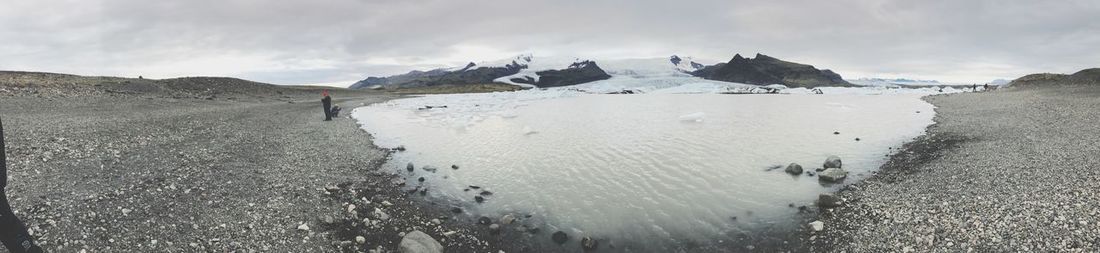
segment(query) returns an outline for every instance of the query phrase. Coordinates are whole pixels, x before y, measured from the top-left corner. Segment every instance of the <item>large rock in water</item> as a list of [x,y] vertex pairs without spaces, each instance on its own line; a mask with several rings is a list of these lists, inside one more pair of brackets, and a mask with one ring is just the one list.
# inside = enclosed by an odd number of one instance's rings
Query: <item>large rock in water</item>
[[848,172],[842,169],[838,168],[830,168],[823,171],[818,174],[819,180],[829,182],[838,182],[846,178]]
[[430,236],[420,231],[414,231],[405,235],[402,239],[399,245],[399,252],[404,253],[443,253],[443,247],[440,243]]
[[840,206],[842,201],[839,197],[832,193],[824,193],[819,195],[819,199],[815,203],[820,207],[829,208]]
[[760,85],[781,84],[791,87],[807,87],[836,86],[847,87],[853,85],[845,80],[838,74],[829,70],[820,70],[810,65],[784,61],[758,53],[755,58],[745,58],[737,54],[729,63],[722,63],[700,69],[692,73],[692,75],[712,80],[743,83]]
[[800,175],[803,171],[803,170],[802,166],[796,163],[791,163],[786,167],[785,172],[794,175]]
[[832,168],[842,168],[842,163],[841,159],[837,156],[829,156],[824,163],[823,166],[825,169]]

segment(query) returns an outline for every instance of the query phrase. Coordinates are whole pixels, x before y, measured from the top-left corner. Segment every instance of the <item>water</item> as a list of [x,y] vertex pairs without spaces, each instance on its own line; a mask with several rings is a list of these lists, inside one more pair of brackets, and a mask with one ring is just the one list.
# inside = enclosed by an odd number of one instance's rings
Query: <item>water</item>
[[[700,94],[592,95],[553,91],[537,91],[527,94],[444,95],[405,99],[357,109],[353,114],[381,147],[405,146],[409,151],[397,154],[390,166],[416,184],[416,177],[425,176],[431,197],[458,200],[476,213],[496,217],[506,213],[531,214],[546,226],[543,231],[564,230],[574,238],[584,235],[626,243],[662,245],[684,240],[711,240],[731,231],[740,231],[792,221],[796,209],[787,205],[811,205],[818,194],[835,190],[838,185],[821,184],[816,177],[790,175],[767,168],[795,162],[810,170],[821,166],[827,155],[841,156],[851,182],[879,167],[890,150],[919,135],[932,122],[933,106],[918,99],[922,94],[869,95],[730,95]],[[479,190],[467,190],[469,185],[483,186],[494,193],[482,204],[472,203]],[[440,168],[437,173],[404,171],[406,161]],[[417,109],[428,105],[448,108]],[[458,170],[449,169],[452,164],[460,166]]]

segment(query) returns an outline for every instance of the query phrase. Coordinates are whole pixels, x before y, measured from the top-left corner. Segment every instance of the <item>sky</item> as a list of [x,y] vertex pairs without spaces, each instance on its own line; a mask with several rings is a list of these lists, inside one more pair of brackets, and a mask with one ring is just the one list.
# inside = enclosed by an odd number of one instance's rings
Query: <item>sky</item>
[[77,74],[161,78],[189,76],[227,76],[279,84],[346,84],[370,76],[379,76],[507,58],[526,53],[542,56],[566,56],[592,59],[663,58],[675,55],[694,57],[710,64],[729,60],[736,53],[749,56],[759,53],[835,71],[847,78],[871,77],[933,79],[947,82],[980,83],[1043,72],[1068,73],[1100,65],[1100,1],[1017,1],[1013,0],[895,1],[880,0],[792,1],[749,1],[727,0],[676,1],[534,0],[530,1],[446,0],[200,0],[176,1],[117,0],[5,0],[0,10],[0,70],[40,71]]

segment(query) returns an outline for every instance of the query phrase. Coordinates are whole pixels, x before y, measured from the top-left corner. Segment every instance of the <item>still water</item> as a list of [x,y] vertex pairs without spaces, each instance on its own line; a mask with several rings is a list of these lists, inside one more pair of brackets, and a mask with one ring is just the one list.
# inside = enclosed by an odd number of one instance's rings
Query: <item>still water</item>
[[[885,163],[885,154],[923,133],[926,126],[933,123],[933,106],[919,99],[921,94],[865,95],[741,95],[695,94],[598,95],[557,91],[553,93],[444,95],[403,99],[356,109],[353,115],[376,139],[377,146],[391,148],[403,145],[408,151],[397,153],[388,166],[408,178],[411,185],[417,185],[417,177],[425,177],[430,197],[454,200],[478,215],[529,214],[545,226],[542,231],[566,231],[571,237],[590,236],[614,241],[661,245],[681,240],[705,240],[734,231],[791,221],[797,209],[790,206],[812,205],[818,194],[835,190],[839,185],[821,184],[816,176],[791,176],[773,167],[797,162],[812,172],[831,154],[841,157],[850,176],[845,182],[854,182]],[[480,205],[473,200],[484,189],[493,192]],[[416,172],[405,172],[406,161],[416,164]],[[424,166],[438,167],[437,172],[423,171]]]

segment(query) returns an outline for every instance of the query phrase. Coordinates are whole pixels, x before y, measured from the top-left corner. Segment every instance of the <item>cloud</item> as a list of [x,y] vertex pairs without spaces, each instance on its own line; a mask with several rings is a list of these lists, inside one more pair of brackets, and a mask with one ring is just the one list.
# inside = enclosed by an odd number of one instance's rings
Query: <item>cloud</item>
[[834,70],[847,77],[896,76],[966,82],[983,82],[997,78],[1013,78],[1033,72],[1069,72],[1100,65],[1100,53],[1094,46],[1100,44],[1100,4],[1095,1],[897,1],[875,0],[805,1],[618,1],[542,0],[538,1],[356,0],[293,1],[233,0],[158,1],[126,0],[62,1],[58,0],[18,0],[6,2],[0,16],[0,69],[63,72],[76,74],[163,77],[211,75],[233,76],[275,83],[321,83],[357,79],[370,75],[387,75],[411,70],[493,60],[521,53],[607,58],[649,58],[678,54],[719,61],[729,59],[735,52],[750,55],[758,52]]

